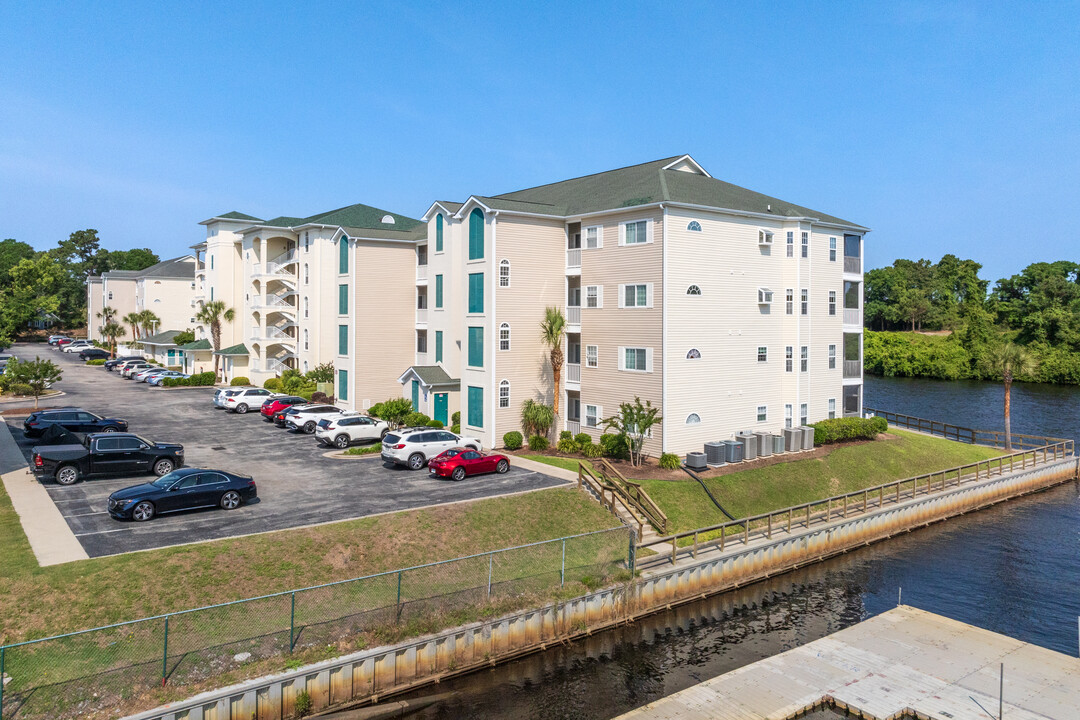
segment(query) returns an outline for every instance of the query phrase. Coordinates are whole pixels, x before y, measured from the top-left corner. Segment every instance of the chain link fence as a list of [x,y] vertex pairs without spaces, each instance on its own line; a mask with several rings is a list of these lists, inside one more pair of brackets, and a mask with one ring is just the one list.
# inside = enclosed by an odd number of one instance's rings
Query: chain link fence
[[282,656],[321,647],[336,655],[362,645],[364,638],[385,643],[489,617],[566,593],[574,594],[632,576],[635,537],[631,528],[619,527],[347,580],[0,647],[0,720],[15,718],[61,720],[116,706],[157,686],[195,686],[255,664],[251,672],[280,670]]

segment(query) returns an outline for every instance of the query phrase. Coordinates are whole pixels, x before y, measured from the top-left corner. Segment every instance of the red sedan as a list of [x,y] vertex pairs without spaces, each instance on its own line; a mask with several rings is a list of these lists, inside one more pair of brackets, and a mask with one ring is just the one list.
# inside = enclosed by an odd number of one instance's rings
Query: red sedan
[[308,402],[304,398],[297,396],[285,396],[266,400],[260,408],[260,412],[264,419],[269,422],[273,422],[275,413],[282,411],[296,404],[300,404]]
[[446,477],[456,480],[462,480],[467,476],[493,472],[501,474],[506,473],[510,466],[509,459],[504,455],[496,453],[485,453],[466,448],[455,448],[445,452],[428,462],[430,476]]

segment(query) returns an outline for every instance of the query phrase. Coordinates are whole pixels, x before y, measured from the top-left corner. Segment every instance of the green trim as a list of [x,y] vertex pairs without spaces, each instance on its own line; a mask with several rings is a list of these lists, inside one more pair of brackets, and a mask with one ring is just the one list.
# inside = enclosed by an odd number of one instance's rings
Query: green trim
[[484,313],[484,273],[470,273],[469,278],[468,301],[468,313],[475,314],[480,314]]

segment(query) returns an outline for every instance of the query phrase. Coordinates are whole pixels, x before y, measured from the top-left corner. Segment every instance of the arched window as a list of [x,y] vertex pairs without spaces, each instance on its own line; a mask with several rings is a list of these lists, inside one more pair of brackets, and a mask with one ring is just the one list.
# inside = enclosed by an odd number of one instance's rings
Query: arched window
[[394,219],[390,214],[385,214],[381,219],[381,223],[386,224],[390,224],[392,225],[396,223]]
[[499,408],[510,408],[510,382],[505,379],[500,382],[499,389]]
[[309,350],[309,330],[304,328],[304,335],[303,333],[304,341],[304,350]]
[[506,351],[510,350],[510,325],[504,322],[500,325],[499,336],[499,349],[502,351]]
[[700,223],[697,221],[692,221],[688,224],[687,229],[688,231],[701,232],[702,230]]
[[692,413],[686,417],[685,425],[693,425],[700,424],[701,420],[700,416],[696,413]]
[[700,287],[695,284],[691,284],[687,289],[686,294],[692,296],[701,296],[702,294]]
[[510,272],[511,268],[509,260],[504,259],[500,262],[499,275],[499,283],[500,287],[510,287]]
[[436,243],[435,252],[443,252],[444,222],[442,214],[438,213],[435,220],[436,230]]
[[484,256],[484,231],[485,221],[483,211],[479,208],[474,208],[470,214],[469,221],[469,260],[482,259]]
[[692,348],[686,353],[686,358],[689,360],[693,360],[700,359],[701,355],[698,349]]
[[305,285],[309,284],[309,266],[306,262],[304,265],[304,283]]
[[309,298],[305,296],[303,300],[304,308],[304,316],[305,318],[309,317]]

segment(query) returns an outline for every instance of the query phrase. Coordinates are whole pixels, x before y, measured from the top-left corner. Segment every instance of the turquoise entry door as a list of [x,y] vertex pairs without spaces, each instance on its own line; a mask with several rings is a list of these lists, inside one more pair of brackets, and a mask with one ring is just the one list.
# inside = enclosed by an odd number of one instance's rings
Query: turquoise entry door
[[420,388],[418,380],[412,380],[412,404],[414,412],[419,411],[419,406]]
[[448,424],[448,393],[438,393],[434,395],[434,420],[442,422],[444,426]]

